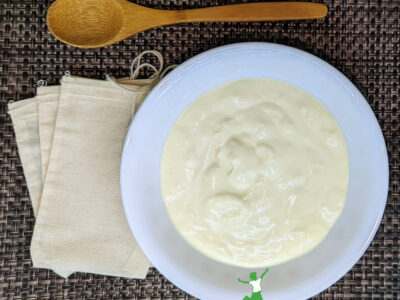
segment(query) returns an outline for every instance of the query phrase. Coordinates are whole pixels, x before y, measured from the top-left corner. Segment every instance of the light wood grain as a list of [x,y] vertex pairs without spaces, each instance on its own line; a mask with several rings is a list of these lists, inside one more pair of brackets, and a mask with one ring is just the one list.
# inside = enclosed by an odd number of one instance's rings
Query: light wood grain
[[50,8],[47,15],[48,26],[53,35],[65,43],[84,48],[96,48],[113,44],[139,32],[155,27],[164,25],[191,22],[226,22],[259,21],[296,20],[319,18],[324,17],[327,13],[327,7],[321,4],[306,2],[282,2],[260,3],[240,4],[206,8],[185,10],[161,10],[148,8],[134,4],[125,0],[57,0]]

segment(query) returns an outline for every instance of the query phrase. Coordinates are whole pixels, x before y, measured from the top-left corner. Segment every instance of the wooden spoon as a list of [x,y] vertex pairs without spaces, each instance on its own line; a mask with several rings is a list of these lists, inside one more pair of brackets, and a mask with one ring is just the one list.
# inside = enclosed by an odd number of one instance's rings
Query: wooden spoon
[[322,4],[306,2],[279,2],[239,4],[197,9],[181,10],[161,10],[148,8],[134,4],[126,0],[57,0],[49,9],[47,16],[48,27],[53,35],[63,42],[82,48],[94,48],[106,46],[120,41],[134,34],[157,26],[180,23],[193,22],[226,22],[259,21],[298,20],[302,19],[323,18],[327,13],[327,7]]

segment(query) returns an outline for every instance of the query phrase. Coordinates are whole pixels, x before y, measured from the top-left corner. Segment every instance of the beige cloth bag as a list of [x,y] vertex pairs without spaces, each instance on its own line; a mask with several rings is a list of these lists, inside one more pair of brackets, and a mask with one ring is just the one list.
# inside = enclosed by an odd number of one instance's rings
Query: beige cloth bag
[[[53,135],[57,113],[60,86],[54,86],[52,87],[42,87],[38,89],[38,97],[39,123],[39,130],[41,142],[41,147],[43,174],[43,178],[46,178],[47,168],[52,142]],[[121,86],[129,89],[135,93],[134,102],[135,106],[141,104],[157,80],[151,79],[144,79],[138,80],[127,78],[116,80]],[[64,277],[68,277],[74,271],[66,271],[58,269],[65,267],[64,264],[60,266],[56,265],[52,267],[55,272]],[[95,272],[89,269],[85,272]],[[98,263],[95,259],[94,264]],[[125,276],[123,273],[119,276]]]
[[120,197],[119,178],[120,160],[124,138],[134,110],[135,93],[118,87],[111,82],[64,76],[61,85],[57,115],[48,167],[39,210],[31,243],[31,254],[34,266],[62,270],[71,270],[117,276],[144,278],[149,267],[149,263],[132,236],[125,218]]
[[[58,86],[51,87],[39,86],[37,92],[37,96],[33,98],[11,103],[7,107],[12,120],[16,137],[19,153],[23,167],[26,180],[35,216],[37,215],[39,209],[43,183],[43,175],[42,168],[43,162],[41,152],[41,148],[39,126],[39,103],[43,101],[53,100],[58,103],[59,90]],[[64,277],[68,276],[73,272],[60,270],[53,270],[57,273]],[[46,99],[50,97],[52,99]]]
[[38,125],[38,120],[37,97],[32,98],[8,104],[8,111],[11,117],[13,123],[18,149],[24,172],[34,213],[36,216],[38,211],[42,188],[41,158]]
[[[37,108],[39,113],[38,128],[41,143],[33,146],[40,149],[42,158],[40,174],[44,179],[44,188],[31,246],[31,253],[34,266],[38,267],[51,268],[62,276],[68,276],[72,270],[118,276],[144,278],[150,264],[140,250],[130,232],[123,212],[119,189],[119,167],[123,141],[136,104],[140,104],[156,82],[162,68],[162,58],[159,53],[160,68],[156,70],[155,78],[147,80],[137,80],[130,78],[121,79],[117,81],[103,81],[64,76],[60,87],[42,87],[38,89]],[[132,63],[137,63],[137,70],[133,72],[133,77],[140,67],[148,67],[148,64],[140,64],[140,59],[146,51]]]

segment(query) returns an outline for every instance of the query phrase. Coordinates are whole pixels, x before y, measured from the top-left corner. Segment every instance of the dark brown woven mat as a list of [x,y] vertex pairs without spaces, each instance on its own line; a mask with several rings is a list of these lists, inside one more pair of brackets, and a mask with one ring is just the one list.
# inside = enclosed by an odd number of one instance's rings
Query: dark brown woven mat
[[[55,85],[67,69],[73,74],[95,78],[104,78],[106,72],[115,76],[127,76],[129,64],[134,56],[143,50],[154,49],[161,51],[168,64],[179,63],[205,50],[229,43],[251,41],[264,41],[280,43],[303,49],[324,59],[348,76],[366,97],[379,121],[387,142],[391,167],[389,196],[384,218],[377,235],[366,253],[353,269],[343,279],[315,298],[326,299],[382,298],[391,299],[400,299],[399,264],[400,259],[399,248],[399,163],[400,141],[399,137],[400,45],[399,0],[337,0],[325,1],[329,6],[329,16],[321,21],[226,24],[194,24],[162,27],[145,32],[114,46],[96,50],[81,50],[62,44],[50,35],[46,27],[45,16],[47,9],[52,1],[30,0],[0,0],[0,87],[1,91],[0,126],[0,299],[186,299],[191,298],[168,281],[154,269],[150,270],[145,280],[133,280],[78,273],[65,280],[48,270],[31,268],[29,246],[35,220],[32,211],[10,119],[6,112],[6,105],[9,100],[20,100],[34,95],[36,81],[42,78]],[[241,2],[232,0],[150,0],[135,1],[146,6],[170,9],[200,7]]]

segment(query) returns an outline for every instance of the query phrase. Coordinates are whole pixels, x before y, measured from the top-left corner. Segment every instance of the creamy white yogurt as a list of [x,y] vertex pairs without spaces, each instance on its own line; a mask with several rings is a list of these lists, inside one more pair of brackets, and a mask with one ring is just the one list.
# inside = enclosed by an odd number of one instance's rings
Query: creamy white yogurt
[[193,102],[180,116],[171,130],[163,152],[161,171],[161,182],[163,197],[172,221],[185,240],[202,253],[216,260],[230,264],[247,267],[271,266],[305,254],[322,241],[339,216],[345,204],[349,175],[349,166],[346,142],[337,122],[324,106],[310,94],[285,82],[271,79],[244,79],[225,84],[206,93]]

